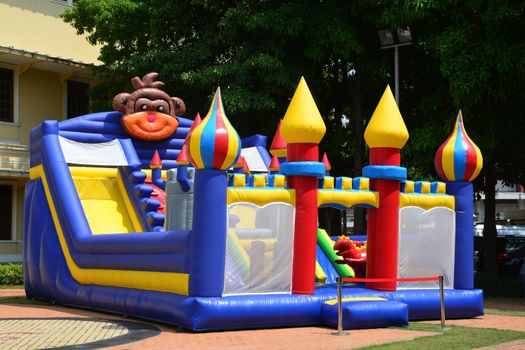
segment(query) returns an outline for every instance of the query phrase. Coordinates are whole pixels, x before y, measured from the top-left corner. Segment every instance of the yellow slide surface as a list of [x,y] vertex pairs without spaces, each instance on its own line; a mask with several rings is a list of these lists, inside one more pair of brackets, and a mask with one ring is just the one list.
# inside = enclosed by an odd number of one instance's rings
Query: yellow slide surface
[[142,231],[138,219],[135,214],[128,197],[124,190],[124,187],[119,176],[117,168],[102,168],[70,167],[71,174],[85,214],[93,234],[108,234],[138,232]]

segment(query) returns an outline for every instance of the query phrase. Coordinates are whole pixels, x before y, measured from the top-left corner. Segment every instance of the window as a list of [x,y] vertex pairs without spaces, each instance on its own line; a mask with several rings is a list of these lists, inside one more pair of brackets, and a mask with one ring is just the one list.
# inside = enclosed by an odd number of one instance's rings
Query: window
[[83,115],[89,113],[89,84],[73,81],[67,81],[67,118],[71,118]]
[[12,240],[13,211],[13,197],[14,193],[13,186],[11,185],[0,184],[0,240]]
[[14,122],[14,71],[9,69],[0,68],[0,121],[7,122]]
[[74,5],[74,0],[53,0],[56,2],[61,3],[65,5],[72,6]]

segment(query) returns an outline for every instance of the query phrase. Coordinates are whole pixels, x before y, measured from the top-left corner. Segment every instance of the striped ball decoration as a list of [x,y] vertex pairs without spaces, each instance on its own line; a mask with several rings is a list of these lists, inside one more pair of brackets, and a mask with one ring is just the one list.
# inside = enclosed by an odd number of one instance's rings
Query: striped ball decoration
[[435,158],[435,167],[438,174],[444,181],[473,181],[478,175],[482,168],[483,162],[481,151],[468,136],[465,130],[461,111],[459,111],[453,132],[441,146],[437,152]]
[[212,104],[208,113],[201,123],[191,130],[186,141],[187,145],[187,149],[190,160],[196,169],[207,169],[226,170],[236,163],[241,151],[241,141],[239,135],[230,123],[225,114],[221,96],[220,88],[218,88],[215,94]]

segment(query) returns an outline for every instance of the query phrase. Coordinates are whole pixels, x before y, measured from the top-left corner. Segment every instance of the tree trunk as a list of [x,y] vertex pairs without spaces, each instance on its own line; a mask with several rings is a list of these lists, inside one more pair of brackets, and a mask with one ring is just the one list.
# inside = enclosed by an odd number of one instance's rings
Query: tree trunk
[[492,151],[487,158],[486,164],[484,165],[485,171],[484,187],[485,197],[485,211],[483,237],[483,252],[482,256],[483,262],[483,266],[482,271],[489,276],[497,276],[498,271],[497,262],[497,240],[495,198],[496,177],[495,170],[495,163]]

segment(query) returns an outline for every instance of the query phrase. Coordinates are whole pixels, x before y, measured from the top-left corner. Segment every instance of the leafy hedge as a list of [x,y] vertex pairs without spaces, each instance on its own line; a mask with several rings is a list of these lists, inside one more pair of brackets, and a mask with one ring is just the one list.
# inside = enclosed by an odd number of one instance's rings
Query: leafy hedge
[[8,263],[6,264],[0,264],[0,285],[19,285],[23,284],[23,269],[21,263]]

